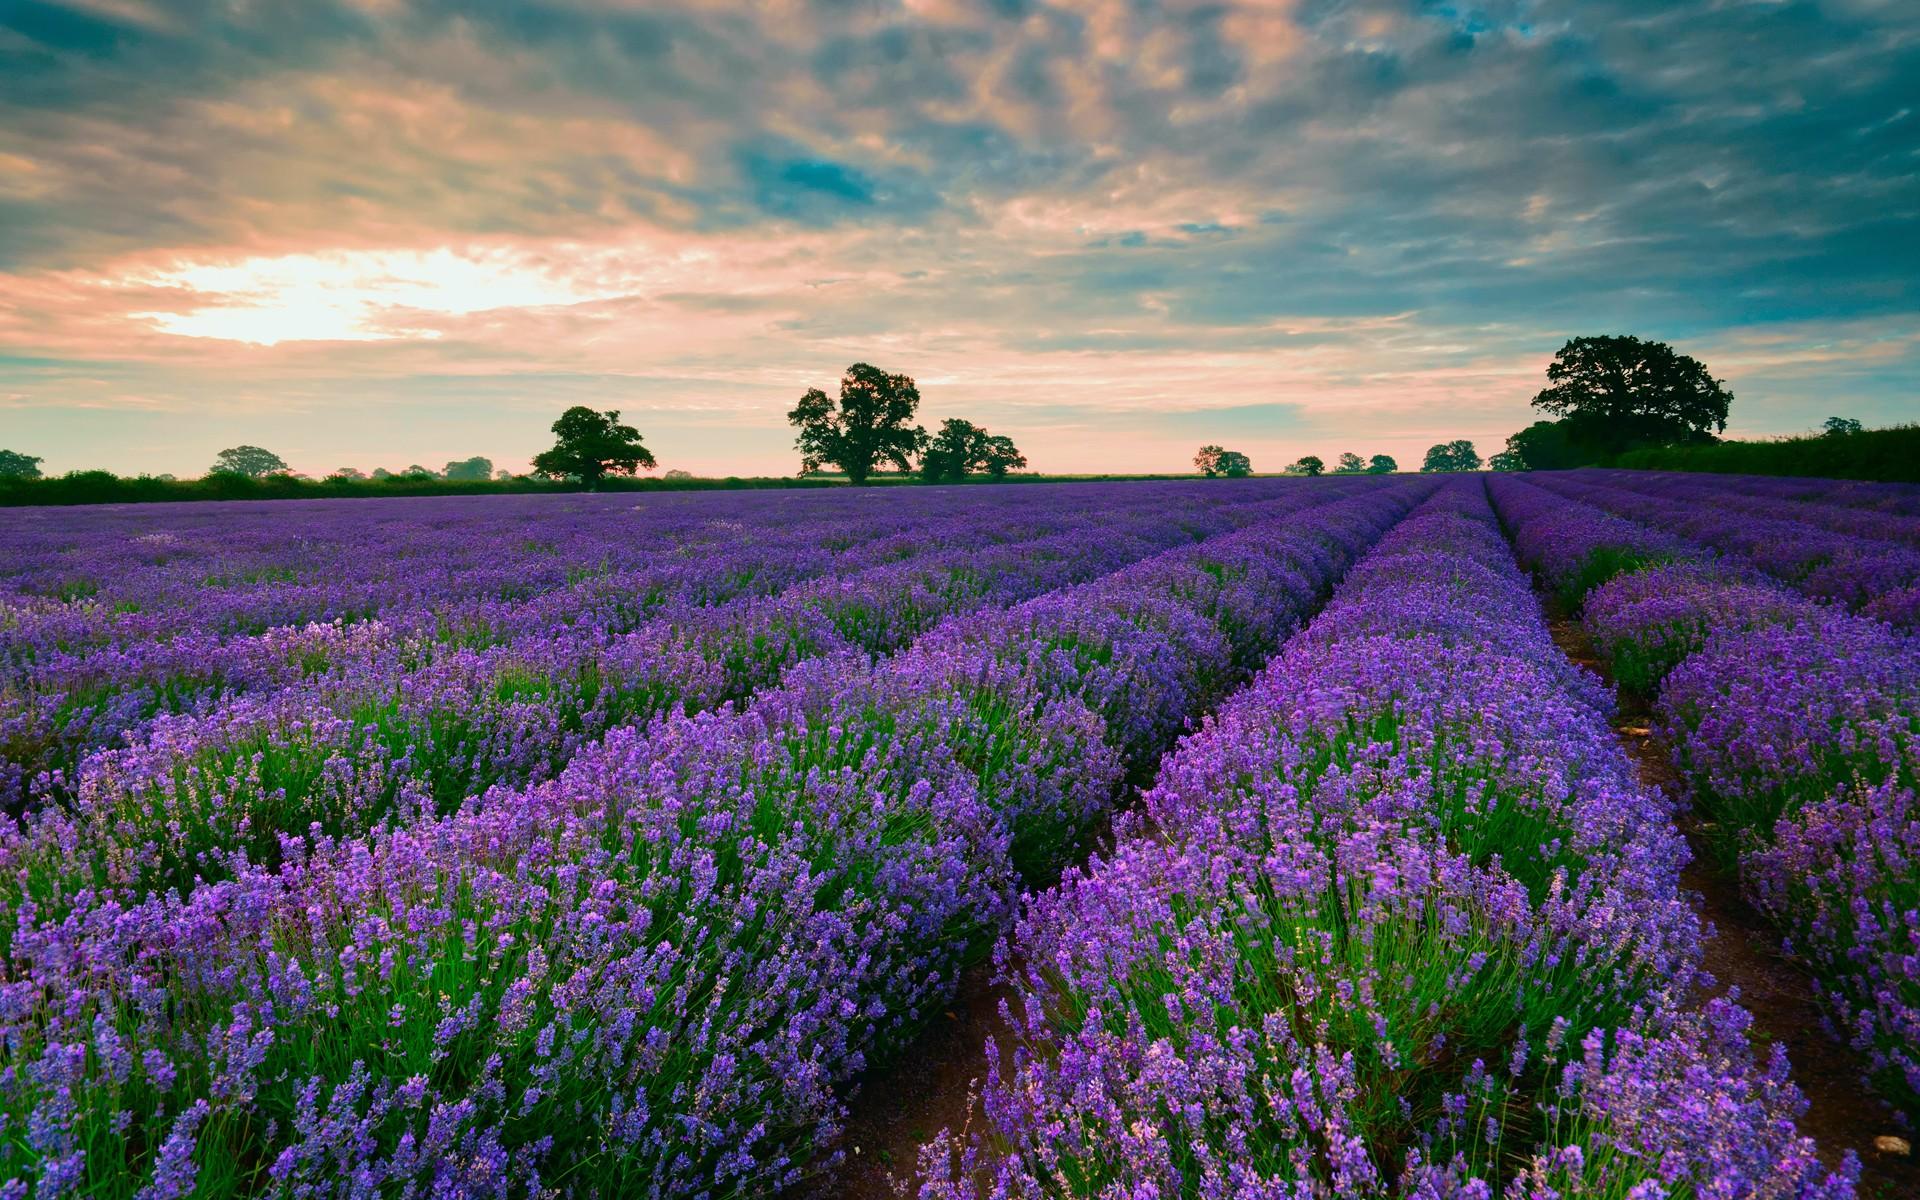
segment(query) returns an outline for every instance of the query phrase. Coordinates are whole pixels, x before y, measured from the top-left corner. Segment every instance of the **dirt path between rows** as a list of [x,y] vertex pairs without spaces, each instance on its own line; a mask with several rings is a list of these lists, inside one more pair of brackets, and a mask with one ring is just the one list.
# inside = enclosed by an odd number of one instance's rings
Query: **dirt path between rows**
[[842,1166],[799,1191],[804,1200],[825,1200],[829,1197],[857,1200],[882,1200],[900,1195],[912,1176],[920,1147],[943,1130],[955,1135],[984,1120],[977,1091],[986,1074],[985,1043],[992,1037],[1005,1063],[1010,1062],[1014,1031],[1001,1015],[1000,1002],[1010,993],[995,984],[992,963],[982,963],[966,972],[956,996],[900,1060],[861,1079],[854,1096],[841,1142],[845,1155]]
[[[1891,1110],[1865,1087],[1861,1059],[1826,1031],[1810,977],[1781,952],[1778,932],[1740,896],[1737,881],[1707,865],[1692,820],[1683,812],[1678,823],[1696,854],[1682,878],[1711,934],[1704,943],[1704,964],[1716,981],[1712,996],[1738,988],[1738,1002],[1754,1015],[1753,1032],[1757,1053],[1775,1042],[1785,1047],[1795,1082],[1809,1101],[1799,1129],[1815,1140],[1823,1161],[1837,1168],[1846,1150],[1853,1150],[1863,1166],[1859,1194],[1865,1200],[1920,1197],[1920,1161],[1889,1146],[1908,1145],[1917,1137],[1900,1129]],[[1683,787],[1672,765],[1668,745],[1652,731],[1651,711],[1622,692],[1615,724],[1621,743],[1635,762],[1642,782],[1677,798]],[[1576,620],[1555,614],[1549,621],[1555,641],[1571,659],[1613,683],[1583,626]]]

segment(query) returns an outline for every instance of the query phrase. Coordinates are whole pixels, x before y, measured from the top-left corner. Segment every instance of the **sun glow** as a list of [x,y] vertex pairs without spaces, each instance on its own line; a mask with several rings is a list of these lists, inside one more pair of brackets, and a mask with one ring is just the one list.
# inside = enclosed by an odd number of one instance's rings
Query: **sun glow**
[[520,256],[506,253],[462,253],[443,248],[431,251],[350,251],[251,258],[234,263],[185,265],[148,273],[127,282],[185,291],[180,308],[132,313],[164,333],[272,345],[292,341],[365,341],[440,337],[434,319],[497,309],[557,307],[606,298],[619,292],[562,278]]

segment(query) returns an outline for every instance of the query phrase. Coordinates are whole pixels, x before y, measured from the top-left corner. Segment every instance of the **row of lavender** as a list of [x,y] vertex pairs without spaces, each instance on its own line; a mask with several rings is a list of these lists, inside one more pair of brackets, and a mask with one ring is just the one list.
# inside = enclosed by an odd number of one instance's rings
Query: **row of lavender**
[[[41,914],[65,912],[75,892],[108,889],[131,896],[225,878],[282,861],[302,838],[352,836],[385,821],[404,822],[451,809],[493,786],[523,786],[552,776],[578,749],[613,728],[742,701],[806,658],[890,653],[944,614],[989,608],[1112,570],[1200,530],[1278,519],[1356,490],[1301,488],[1208,514],[1188,514],[1185,526],[1127,509],[1103,518],[1074,517],[1066,535],[901,560],[840,579],[810,579],[780,594],[686,609],[619,637],[537,633],[481,653],[463,648],[418,663],[405,656],[224,699],[209,713],[161,717],[131,747],[92,753],[57,802],[41,806],[0,835],[0,948],[20,905],[31,902]],[[929,572],[948,580],[950,587],[927,587]]]
[[813,657],[744,705],[614,729],[544,785],[494,790],[451,813],[287,842],[274,869],[236,860],[228,877],[183,891],[71,891],[58,906],[20,901],[0,1001],[0,1109],[7,1175],[37,1196],[232,1194],[756,1195],[830,1162],[845,1081],[896,1051],[1007,923],[1022,880],[1047,878],[1185,723],[1264,658],[1326,594],[1342,571],[1432,486],[1405,480],[1322,494],[1330,503],[1157,555],[1090,584],[946,622],[891,659],[853,652]]
[[[459,520],[421,522],[434,536],[351,524],[351,509],[287,505],[296,513],[231,517],[256,576],[275,537],[280,562],[254,587],[194,588],[216,550],[178,513],[148,518],[149,532],[131,537],[115,523],[64,544],[107,593],[67,602],[22,594],[0,611],[0,796],[50,798],[73,790],[85,756],[178,715],[205,718],[216,729],[360,714],[387,731],[386,742],[424,736],[435,744],[414,760],[442,759],[440,795],[463,795],[490,782],[492,759],[526,772],[566,754],[488,742],[462,720],[449,727],[440,714],[488,709],[492,718],[591,734],[670,700],[627,669],[656,658],[697,697],[736,699],[802,651],[844,643],[889,650],[944,615],[975,603],[1004,603],[1186,541],[1327,498],[1311,489],[1263,486],[1242,490],[1148,487],[1106,495],[1083,488],[1049,489],[1045,504],[1000,488],[905,503],[861,525],[837,497],[776,506],[761,498],[766,525],[743,523],[737,503],[695,524],[678,510],[599,506],[554,512],[550,529],[517,510],[487,522],[469,508]],[[46,582],[31,532],[13,535],[18,588]],[[144,559],[156,536],[192,546],[162,568]],[[393,584],[378,607],[346,621],[363,591]],[[236,636],[232,618],[244,610],[268,628]],[[154,576],[144,602],[122,576]],[[645,548],[613,555],[623,533]],[[328,622],[277,623],[332,613]],[[538,551],[522,548],[544,528]]]
[[1622,687],[1656,700],[1658,722],[1687,784],[1709,852],[1723,869],[1737,869],[1747,897],[1785,932],[1787,949],[1814,970],[1825,1004],[1887,1098],[1908,1115],[1920,1115],[1920,705],[1920,643],[1878,621],[1813,602],[1738,558],[1714,557],[1705,549],[1520,481],[1496,480],[1493,495],[1524,559],[1568,594]]
[[[1256,488],[1232,497],[1149,488],[1107,499],[1070,489],[1050,505],[1017,505],[1007,493],[955,503],[952,514],[876,520],[884,536],[845,531],[845,513],[832,505],[804,521],[786,517],[774,533],[747,529],[729,546],[672,542],[606,571],[576,563],[563,574],[575,581],[519,599],[501,599],[491,584],[465,584],[387,604],[376,619],[270,629],[256,636],[223,637],[218,626],[228,595],[211,612],[187,603],[166,611],[172,636],[153,630],[130,645],[35,646],[0,692],[0,793],[12,790],[16,803],[72,793],[86,755],[184,715],[162,737],[193,740],[197,723],[224,741],[258,735],[259,727],[336,721],[377,728],[390,756],[430,742],[410,759],[433,767],[439,797],[461,797],[497,781],[547,769],[580,739],[688,695],[695,704],[738,699],[800,653],[842,643],[892,650],[942,616],[979,603],[1006,603],[1181,543],[1329,498],[1308,488]],[[277,520],[291,558],[305,545],[344,538],[342,527],[298,515]],[[591,556],[610,530],[556,520],[554,544]],[[566,732],[565,746],[536,747],[487,733],[504,724]],[[21,646],[61,623],[21,619],[13,632]],[[550,583],[538,555],[519,555],[529,579]],[[68,602],[60,614],[101,614],[99,601]],[[514,535],[495,543],[494,560],[512,565]],[[379,559],[395,547],[370,540],[362,559]],[[653,661],[670,684],[631,671]]]
[[990,1047],[986,1129],[924,1153],[922,1196],[1843,1196],[1850,1180],[1823,1174],[1794,1123],[1800,1101],[1779,1055],[1763,1068],[1749,1062],[1743,1012],[1724,1001],[1698,1011],[1687,1002],[1699,973],[1699,923],[1678,888],[1686,851],[1661,797],[1638,784],[1609,727],[1605,692],[1559,653],[1475,481],[1438,494],[1357,566],[1328,606],[1244,692],[1168,758],[1138,820],[1123,822],[1116,851],[1032,902],[999,960],[1018,998],[1019,1043],[1007,1070]]
[[1553,493],[1583,502],[1741,561],[1810,595],[1909,630],[1920,626],[1920,516],[1879,513],[1870,534],[1856,524],[1857,515],[1842,506],[1769,498],[1744,499],[1741,492],[1690,476],[1659,476],[1641,480],[1630,472],[1580,472],[1530,475]]

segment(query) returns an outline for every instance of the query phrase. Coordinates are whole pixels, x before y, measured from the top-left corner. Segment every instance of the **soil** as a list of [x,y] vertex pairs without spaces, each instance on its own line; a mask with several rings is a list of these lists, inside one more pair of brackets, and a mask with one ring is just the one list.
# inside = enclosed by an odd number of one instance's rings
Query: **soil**
[[920,1148],[944,1129],[956,1137],[983,1118],[977,1092],[986,1075],[985,1043],[991,1037],[1001,1051],[1003,1066],[1010,1062],[1014,1030],[1003,1017],[1000,1004],[1010,993],[995,984],[992,963],[981,963],[967,972],[953,1001],[897,1063],[869,1073],[857,1084],[841,1143],[845,1155],[841,1167],[800,1191],[805,1200],[823,1200],[827,1197],[873,1200],[900,1196],[913,1175]]
[[[1678,823],[1696,854],[1682,878],[1708,928],[1703,963],[1716,981],[1706,997],[1738,991],[1738,1002],[1753,1015],[1752,1033],[1758,1054],[1777,1042],[1786,1049],[1793,1079],[1809,1103],[1798,1127],[1814,1140],[1824,1163],[1837,1169],[1847,1151],[1855,1153],[1862,1167],[1859,1194],[1864,1200],[1920,1197],[1920,1159],[1880,1145],[1910,1145],[1920,1137],[1901,1128],[1892,1110],[1866,1087],[1861,1058],[1832,1035],[1817,1003],[1812,978],[1782,952],[1777,931],[1740,896],[1737,879],[1708,865],[1692,821],[1683,812]],[[1642,782],[1676,798],[1684,794],[1666,742],[1653,731],[1652,713],[1632,696],[1620,692],[1615,726],[1622,744],[1637,765]],[[1556,642],[1571,659],[1613,682],[1579,621],[1557,615],[1549,621]]]

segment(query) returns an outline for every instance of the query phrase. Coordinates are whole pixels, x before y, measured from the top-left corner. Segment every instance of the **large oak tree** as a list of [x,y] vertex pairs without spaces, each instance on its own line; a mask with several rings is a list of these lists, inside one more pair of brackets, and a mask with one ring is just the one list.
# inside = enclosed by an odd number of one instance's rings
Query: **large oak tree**
[[1533,397],[1532,406],[1562,419],[1566,441],[1591,457],[1609,457],[1635,447],[1706,441],[1725,429],[1732,396],[1701,362],[1660,342],[1620,335],[1572,338],[1563,345],[1547,369],[1549,385]]
[[926,445],[927,436],[923,428],[911,423],[921,400],[915,384],[909,376],[889,374],[864,362],[850,365],[841,379],[838,404],[821,389],[809,389],[787,418],[800,431],[795,443],[802,455],[802,474],[811,474],[829,465],[840,468],[854,485],[864,484],[877,465],[885,461],[903,472],[910,469],[910,459]]

